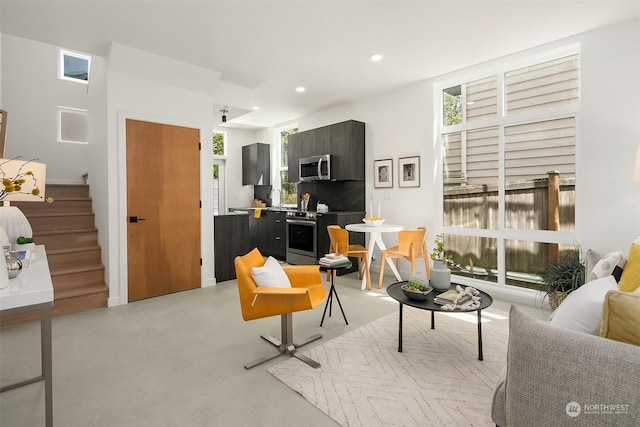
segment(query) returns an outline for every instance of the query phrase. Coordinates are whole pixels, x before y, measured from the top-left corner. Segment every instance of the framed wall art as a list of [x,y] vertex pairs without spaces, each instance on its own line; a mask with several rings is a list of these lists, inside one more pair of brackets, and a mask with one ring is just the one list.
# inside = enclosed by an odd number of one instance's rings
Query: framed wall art
[[393,188],[393,163],[392,159],[384,159],[380,160],[374,160],[374,188]]
[[420,187],[420,159],[418,155],[413,157],[404,157],[398,159],[399,181],[399,187]]

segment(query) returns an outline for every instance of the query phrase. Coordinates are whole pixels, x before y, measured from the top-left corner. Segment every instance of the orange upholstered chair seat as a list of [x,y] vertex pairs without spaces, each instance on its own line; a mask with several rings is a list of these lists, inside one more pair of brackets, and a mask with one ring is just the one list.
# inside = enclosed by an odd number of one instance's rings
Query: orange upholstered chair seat
[[[282,267],[290,282],[291,287],[261,287],[257,285],[252,275],[252,268],[261,267],[265,264],[265,260],[257,248],[245,255],[236,257],[234,261],[237,279],[241,310],[243,319],[247,321],[277,315],[281,315],[282,331],[282,340],[277,340],[271,337],[261,336],[266,340],[278,347],[278,352],[245,365],[244,367],[249,368],[286,352],[312,365],[306,357],[295,353],[295,348],[292,341],[292,312],[313,309],[322,303],[327,293],[322,282],[318,265],[286,266]],[[315,334],[313,339],[297,345],[298,347],[313,340],[321,338],[320,334]]]

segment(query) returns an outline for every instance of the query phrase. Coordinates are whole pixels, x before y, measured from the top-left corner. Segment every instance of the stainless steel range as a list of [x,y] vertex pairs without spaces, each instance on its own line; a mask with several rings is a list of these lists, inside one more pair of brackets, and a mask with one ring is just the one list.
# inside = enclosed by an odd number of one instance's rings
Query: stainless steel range
[[289,211],[286,215],[286,262],[293,265],[310,264],[317,264],[317,216],[315,212],[299,211]]

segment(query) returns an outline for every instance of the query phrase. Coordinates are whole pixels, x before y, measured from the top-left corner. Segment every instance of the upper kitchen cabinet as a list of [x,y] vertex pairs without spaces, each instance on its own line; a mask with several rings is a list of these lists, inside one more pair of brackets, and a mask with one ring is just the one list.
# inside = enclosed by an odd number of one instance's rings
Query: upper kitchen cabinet
[[270,145],[262,143],[255,143],[242,147],[242,185],[270,185]]
[[332,178],[339,181],[344,180],[348,180],[365,181],[365,123],[351,120],[329,126],[329,143],[331,158],[331,164]]
[[299,173],[298,169],[299,159],[315,155],[331,154],[331,178],[338,181],[347,180],[356,180],[363,181],[365,177],[365,142],[364,123],[352,120],[347,121],[302,132],[289,136],[288,145],[289,182],[299,182]]

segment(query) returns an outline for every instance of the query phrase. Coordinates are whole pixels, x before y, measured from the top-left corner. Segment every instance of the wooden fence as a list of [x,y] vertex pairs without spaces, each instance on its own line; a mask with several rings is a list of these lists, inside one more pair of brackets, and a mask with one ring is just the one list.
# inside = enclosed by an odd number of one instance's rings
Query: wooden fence
[[[505,229],[573,231],[575,226],[575,178],[559,178],[557,173],[551,172],[547,178],[524,182],[508,184],[505,189],[505,219]],[[444,190],[444,226],[484,229],[498,229],[498,188],[489,186],[454,186]],[[556,262],[568,251],[576,250],[573,246],[567,246],[520,240],[508,240],[506,244],[505,257],[507,276],[507,283],[538,288],[539,276],[547,267],[549,262]],[[479,237],[448,234],[445,238],[446,254],[452,256],[454,270],[459,274],[480,277],[490,281],[497,281],[497,242],[495,238]]]

